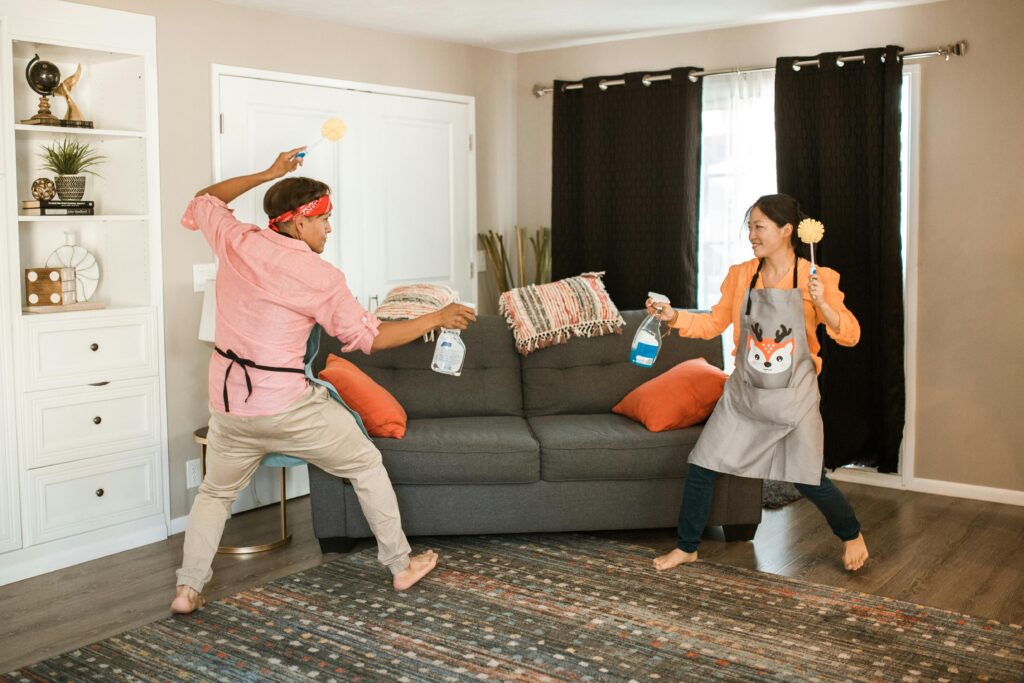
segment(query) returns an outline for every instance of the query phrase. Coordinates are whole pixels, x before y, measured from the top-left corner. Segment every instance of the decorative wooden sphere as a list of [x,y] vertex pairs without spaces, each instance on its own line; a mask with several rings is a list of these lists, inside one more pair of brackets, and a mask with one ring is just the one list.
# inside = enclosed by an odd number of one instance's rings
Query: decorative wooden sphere
[[32,183],[31,190],[32,196],[38,200],[50,200],[55,196],[56,190],[55,184],[48,178],[38,178]]

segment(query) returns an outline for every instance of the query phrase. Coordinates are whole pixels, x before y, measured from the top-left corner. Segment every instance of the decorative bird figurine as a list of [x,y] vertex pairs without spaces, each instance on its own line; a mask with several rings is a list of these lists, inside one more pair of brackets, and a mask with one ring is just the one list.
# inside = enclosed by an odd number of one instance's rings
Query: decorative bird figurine
[[54,94],[65,98],[67,102],[68,108],[63,120],[74,121],[80,121],[84,120],[83,114],[74,101],[71,96],[71,91],[78,83],[81,77],[83,67],[79,64],[74,74],[67,78],[54,90]]

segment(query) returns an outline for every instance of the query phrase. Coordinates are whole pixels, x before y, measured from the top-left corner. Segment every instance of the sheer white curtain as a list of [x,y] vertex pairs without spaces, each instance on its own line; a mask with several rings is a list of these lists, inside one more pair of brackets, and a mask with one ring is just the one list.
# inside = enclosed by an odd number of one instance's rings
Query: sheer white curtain
[[[719,300],[721,284],[730,266],[752,257],[744,222],[746,210],[760,195],[776,193],[774,107],[774,70],[704,77],[703,85],[702,152],[698,259],[698,307],[708,309]],[[732,370],[732,330],[723,338],[727,372]]]

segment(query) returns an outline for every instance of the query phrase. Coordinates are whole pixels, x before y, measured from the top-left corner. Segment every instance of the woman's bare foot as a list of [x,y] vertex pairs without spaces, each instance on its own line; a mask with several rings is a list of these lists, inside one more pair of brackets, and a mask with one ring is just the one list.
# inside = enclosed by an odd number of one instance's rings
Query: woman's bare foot
[[403,591],[414,585],[431,571],[436,566],[438,559],[437,553],[432,550],[428,550],[421,554],[410,557],[410,562],[407,568],[393,577],[393,585],[396,590]]
[[172,602],[170,607],[171,613],[182,614],[187,614],[201,608],[205,603],[204,597],[192,588],[184,585],[178,585],[176,591],[176,597]]
[[698,552],[689,553],[677,548],[666,554],[658,557],[653,560],[654,567],[660,571],[671,569],[680,565],[695,562],[698,558]]
[[869,556],[868,550],[862,534],[855,539],[844,542],[844,554],[843,559],[844,567],[850,571],[858,571],[864,564]]

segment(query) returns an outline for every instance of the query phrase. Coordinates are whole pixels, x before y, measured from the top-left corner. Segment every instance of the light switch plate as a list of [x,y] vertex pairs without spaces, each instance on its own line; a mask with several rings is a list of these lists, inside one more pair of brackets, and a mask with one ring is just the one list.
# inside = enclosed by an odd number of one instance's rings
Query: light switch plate
[[194,292],[199,293],[203,292],[205,288],[205,283],[209,280],[216,279],[217,267],[216,263],[208,263],[204,264],[193,264],[193,278]]

